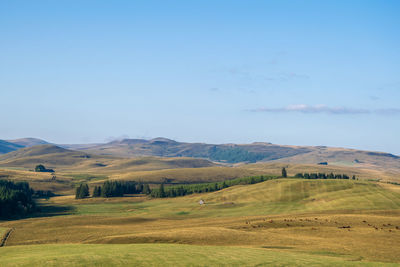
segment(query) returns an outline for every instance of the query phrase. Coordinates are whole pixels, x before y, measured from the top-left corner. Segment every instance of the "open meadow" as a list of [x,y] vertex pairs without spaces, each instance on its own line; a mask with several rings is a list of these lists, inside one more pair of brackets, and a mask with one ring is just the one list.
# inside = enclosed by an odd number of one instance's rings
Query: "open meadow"
[[[132,264],[145,265],[160,265],[164,262],[180,266],[199,265],[253,266],[258,265],[294,265],[311,266],[330,265],[353,266],[363,265],[380,266],[384,263],[396,265],[400,262],[398,247],[400,240],[400,193],[397,185],[384,184],[376,182],[354,180],[313,180],[282,178],[256,184],[234,186],[215,192],[173,198],[151,199],[145,195],[119,198],[98,198],[76,199],[72,196],[56,196],[46,200],[40,200],[41,211],[33,217],[19,220],[1,222],[0,227],[13,229],[6,246],[0,249],[0,260],[4,266],[20,266],[32,264],[60,266],[65,262],[78,266],[99,266]],[[204,201],[203,205],[198,204],[200,199]]]

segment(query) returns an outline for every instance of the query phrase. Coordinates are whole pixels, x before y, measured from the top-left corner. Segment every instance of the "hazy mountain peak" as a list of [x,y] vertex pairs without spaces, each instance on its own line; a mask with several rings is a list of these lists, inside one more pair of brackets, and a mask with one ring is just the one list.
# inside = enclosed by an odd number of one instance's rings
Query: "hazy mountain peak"
[[25,147],[29,147],[38,145],[49,144],[47,141],[41,139],[35,138],[18,138],[20,139],[8,140],[6,141],[8,142],[19,145]]

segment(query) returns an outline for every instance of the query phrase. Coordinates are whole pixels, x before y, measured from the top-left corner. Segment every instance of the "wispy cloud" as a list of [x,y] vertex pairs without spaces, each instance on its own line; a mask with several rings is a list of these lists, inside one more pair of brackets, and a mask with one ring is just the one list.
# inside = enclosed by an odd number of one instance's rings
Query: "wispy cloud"
[[398,108],[388,108],[384,109],[379,109],[375,110],[375,113],[382,115],[400,115],[400,109]]
[[358,108],[339,106],[334,107],[330,107],[326,105],[314,105],[298,104],[296,105],[291,105],[284,107],[275,108],[261,107],[263,108],[250,109],[247,111],[254,112],[279,113],[294,113],[317,114],[321,114],[319,113],[328,114],[344,115],[349,114],[368,114],[391,115],[395,115],[400,114],[400,109],[396,108],[376,109],[370,109]]

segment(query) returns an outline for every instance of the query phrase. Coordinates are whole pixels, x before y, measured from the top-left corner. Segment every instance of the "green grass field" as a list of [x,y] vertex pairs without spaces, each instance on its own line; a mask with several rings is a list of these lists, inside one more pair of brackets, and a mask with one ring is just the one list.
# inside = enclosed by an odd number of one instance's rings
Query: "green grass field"
[[[96,202],[92,203],[81,201],[74,205],[75,214],[84,215],[116,214],[129,216],[136,215],[154,217],[172,217],[179,213],[187,217],[206,217],[249,216],[279,214],[288,214],[312,212],[364,210],[400,209],[400,196],[398,192],[388,190],[376,183],[362,181],[340,180],[323,180],[285,179],[277,179],[258,184],[231,187],[224,190],[206,194],[197,194],[184,197],[151,200],[147,201],[133,201],[128,198],[120,202]],[[207,204],[199,207],[198,202],[202,198]]]
[[0,258],[1,266],[397,266],[393,264],[378,262],[357,262],[350,256],[337,255],[325,256],[320,254],[330,254],[321,252],[308,253],[290,252],[280,252],[273,249],[232,247],[224,246],[202,246],[167,244],[140,244],[118,245],[42,245],[18,247],[10,247],[0,248]]
[[[233,186],[217,192],[190,195],[183,197],[160,199],[150,199],[146,196],[140,197],[75,199],[71,196],[59,196],[41,201],[42,212],[36,217],[0,223],[0,227],[11,227],[15,229],[1,251],[4,258],[1,262],[8,265],[13,263],[41,265],[92,265],[97,266],[134,264],[139,265],[160,265],[164,262],[176,265],[235,265],[239,266],[274,265],[361,265],[368,264],[380,266],[381,262],[390,263],[400,263],[400,255],[396,252],[400,241],[400,193],[399,186],[366,181],[338,180],[277,179],[251,185]],[[205,200],[206,205],[199,205],[199,199]],[[112,257],[104,252],[115,251]]]

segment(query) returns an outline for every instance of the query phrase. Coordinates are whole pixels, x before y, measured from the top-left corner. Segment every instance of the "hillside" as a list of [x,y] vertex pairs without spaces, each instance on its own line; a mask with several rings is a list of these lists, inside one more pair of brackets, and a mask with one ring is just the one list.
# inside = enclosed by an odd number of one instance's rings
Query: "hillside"
[[230,144],[224,144],[220,145],[200,143],[191,143],[179,142],[164,138],[156,138],[151,140],[137,139],[126,139],[103,144],[86,147],[80,150],[87,150],[98,154],[115,155],[128,157],[137,156],[151,156],[174,157],[193,157],[208,158],[212,160],[231,163],[244,162],[248,161],[253,162],[263,159],[269,160],[292,156],[310,151],[306,148],[298,147],[280,146],[267,143],[256,143],[244,145]]
[[9,152],[14,151],[23,147],[23,146],[16,144],[12,143],[2,140],[0,140],[0,154],[4,154]]
[[[126,244],[149,243],[148,247],[163,243],[168,251],[168,244],[174,243],[177,249],[184,244],[194,246],[215,246],[213,250],[217,252],[227,246],[254,248],[265,253],[284,253],[278,257],[289,256],[296,252],[297,261],[301,255],[310,255],[315,259],[321,256],[337,257],[351,264],[371,261],[384,262],[400,262],[397,245],[400,240],[400,232],[396,227],[400,226],[400,194],[389,185],[372,182],[345,180],[325,180],[279,179],[264,182],[259,184],[234,186],[215,192],[168,199],[148,199],[144,197],[130,197],[107,199],[100,198],[76,200],[71,196],[55,197],[43,202],[45,206],[51,205],[53,209],[64,211],[59,216],[33,218],[26,220],[0,222],[0,228],[15,228],[8,242],[9,249],[3,252],[16,255],[17,251],[10,248],[17,245],[21,248],[33,249],[35,256],[28,254],[29,259],[41,260],[39,249],[31,245],[39,245],[46,247],[56,243],[63,246],[75,246],[77,250],[94,247],[96,243],[100,249],[112,249],[115,244]],[[19,257],[19,261],[28,263],[28,259]],[[203,199],[206,204],[198,205],[199,199]],[[323,262],[319,260],[314,264],[318,265]],[[191,262],[185,258],[184,262]]]
[[392,154],[388,153],[341,148],[335,148],[320,146],[311,147],[278,145],[258,142],[250,144],[216,144],[194,143],[185,143],[163,138],[157,138],[152,140],[136,139],[126,139],[103,144],[87,145],[75,146],[75,149],[98,155],[110,155],[122,157],[156,156],[163,157],[186,157],[205,158],[217,162],[230,164],[243,163],[268,162],[276,162],[300,164],[318,164],[322,163],[335,166],[349,166],[359,168],[372,170],[376,169],[400,173],[400,157]]
[[8,140],[6,141],[18,145],[24,147],[29,147],[39,145],[50,144],[46,141],[41,139],[33,138],[19,138],[21,139]]
[[178,157],[188,157],[207,158],[211,160],[231,163],[244,162],[255,162],[264,159],[272,160],[292,156],[310,151],[304,148],[299,147],[279,146],[266,143],[256,143],[247,145],[225,144],[219,145],[200,143],[189,143],[179,142],[164,138],[156,138],[151,140],[137,139],[126,139],[103,144],[86,147],[80,150],[86,150],[96,154],[122,156],[124,157],[145,156]]
[[122,158],[104,155],[95,155],[80,151],[70,150],[53,145],[47,144],[23,148],[0,156],[0,166],[7,167],[15,167],[28,169],[32,169],[38,164],[42,164],[49,168],[53,168],[59,171],[77,171],[81,172],[114,173],[141,171],[147,171],[164,169],[187,168],[192,168],[211,167],[216,165],[206,159],[184,158],[166,158],[152,157],[130,158]]
[[[97,156],[101,158],[127,158],[150,157],[170,157],[177,158],[184,157],[208,159],[212,161],[230,165],[240,163],[270,162],[274,162],[298,164],[318,164],[322,163],[332,166],[336,166],[351,167],[363,169],[384,171],[399,174],[400,172],[400,156],[387,153],[371,151],[365,151],[353,149],[318,146],[296,146],[278,145],[269,143],[259,142],[248,144],[217,144],[195,143],[180,142],[165,138],[156,138],[151,140],[139,139],[128,139],[118,140],[102,144],[80,144],[58,145],[56,146],[72,151],[79,151],[85,155]],[[32,138],[23,138],[14,140],[4,141],[0,141],[0,153],[7,153],[25,147],[30,147],[49,143],[43,140]]]
[[49,166],[72,165],[82,161],[84,159],[90,158],[90,155],[83,152],[67,150],[54,145],[47,144],[49,145],[42,145],[30,147],[22,148],[16,151],[11,152],[4,155],[0,156],[0,166],[26,167],[34,168],[35,164],[44,164]]
[[363,151],[351,149],[322,147],[318,147],[313,151],[300,155],[296,155],[275,160],[277,162],[304,164],[316,164],[322,162],[326,162],[330,165],[372,169],[383,169],[386,171],[393,171],[400,172],[400,157],[389,153],[376,152],[370,151]]

